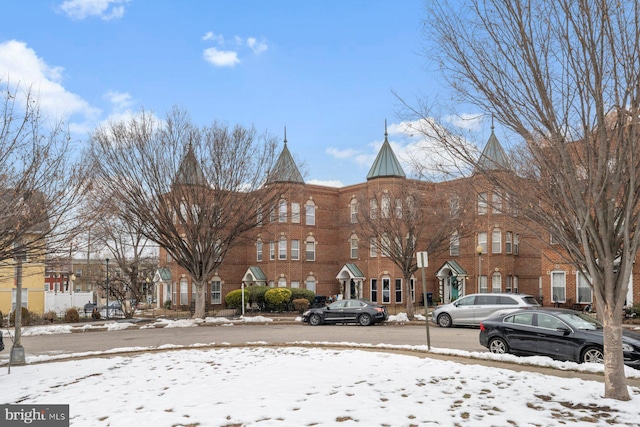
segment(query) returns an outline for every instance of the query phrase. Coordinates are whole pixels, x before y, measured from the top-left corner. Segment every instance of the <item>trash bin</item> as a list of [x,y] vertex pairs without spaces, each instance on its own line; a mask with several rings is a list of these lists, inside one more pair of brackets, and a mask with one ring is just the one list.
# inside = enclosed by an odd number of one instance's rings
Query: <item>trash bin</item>
[[433,306],[433,294],[432,292],[428,292],[427,295],[427,305],[429,306]]

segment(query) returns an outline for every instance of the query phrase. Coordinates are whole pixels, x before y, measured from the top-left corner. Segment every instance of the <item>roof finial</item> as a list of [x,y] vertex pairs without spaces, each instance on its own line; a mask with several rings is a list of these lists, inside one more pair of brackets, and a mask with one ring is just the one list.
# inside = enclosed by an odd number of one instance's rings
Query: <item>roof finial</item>
[[387,121],[385,117],[385,130],[384,135],[386,140],[388,135],[387,130]]
[[494,127],[494,114],[492,111],[491,116],[491,120],[492,118],[491,125],[491,129],[493,133]]
[[286,124],[284,127],[284,143],[286,146],[287,142],[286,129]]

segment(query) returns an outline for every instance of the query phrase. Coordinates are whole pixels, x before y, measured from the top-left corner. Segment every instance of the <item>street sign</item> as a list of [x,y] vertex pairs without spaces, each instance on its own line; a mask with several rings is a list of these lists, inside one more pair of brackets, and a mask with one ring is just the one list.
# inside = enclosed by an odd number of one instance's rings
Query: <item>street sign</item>
[[428,253],[425,251],[421,252],[417,252],[416,257],[417,255],[417,267],[420,268],[427,268],[428,266]]

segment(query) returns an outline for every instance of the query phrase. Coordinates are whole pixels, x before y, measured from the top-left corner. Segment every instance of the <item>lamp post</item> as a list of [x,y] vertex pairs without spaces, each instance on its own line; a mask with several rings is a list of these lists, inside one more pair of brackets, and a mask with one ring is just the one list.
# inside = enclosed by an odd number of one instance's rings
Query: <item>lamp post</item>
[[21,245],[15,249],[14,255],[16,282],[16,305],[14,314],[15,332],[15,337],[14,344],[11,350],[10,357],[10,365],[24,365],[26,364],[24,348],[21,343],[21,335],[22,319],[21,315],[22,311],[22,275],[23,262],[25,262],[27,258],[26,248],[22,245]]
[[106,315],[107,321],[109,318],[109,307],[108,303],[109,285],[109,258],[106,258]]
[[478,254],[479,262],[478,276],[477,285],[478,286],[477,291],[479,294],[481,287],[481,280],[482,264],[482,260],[481,256],[483,252],[483,248],[484,249],[482,245],[478,245],[476,248],[476,253]]

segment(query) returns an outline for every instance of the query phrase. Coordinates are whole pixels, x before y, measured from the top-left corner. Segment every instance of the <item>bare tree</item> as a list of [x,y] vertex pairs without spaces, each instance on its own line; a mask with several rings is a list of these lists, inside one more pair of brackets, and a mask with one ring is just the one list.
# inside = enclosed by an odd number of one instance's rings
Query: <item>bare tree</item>
[[174,108],[162,123],[146,111],[129,120],[102,126],[93,134],[91,154],[98,172],[96,182],[113,201],[114,208],[121,221],[137,225],[144,236],[165,249],[176,263],[190,275],[196,287],[195,317],[205,317],[205,286],[232,247],[240,243],[246,232],[257,226],[261,213],[260,206],[271,206],[277,196],[277,185],[265,186],[269,172],[274,162],[276,141],[267,135],[259,136],[254,128],[246,128],[238,125],[232,128],[217,121],[209,127],[196,127],[184,111]]
[[78,225],[74,218],[74,210],[82,196],[83,176],[74,156],[69,134],[62,121],[55,122],[44,116],[39,106],[39,101],[32,92],[8,81],[0,82],[0,264],[11,260],[18,249],[28,255],[31,262],[44,262],[44,256],[51,256],[68,248],[69,235],[73,235]]
[[[533,221],[549,233],[563,247],[567,258],[591,279],[597,309],[604,322],[605,397],[629,400],[625,379],[622,348],[622,314],[630,276],[640,242],[640,155],[638,141],[640,94],[640,9],[636,2],[569,0],[542,2],[519,0],[470,0],[463,4],[444,0],[429,4],[429,20],[425,21],[427,48],[439,65],[445,77],[462,101],[493,113],[498,121],[524,142],[512,150],[521,156],[516,163],[521,179],[495,179],[490,166],[480,164],[450,132],[440,132],[441,142],[469,162],[504,194],[511,194],[522,216]],[[446,120],[435,120],[423,106],[417,109],[435,131],[446,125]]]
[[[456,235],[460,236],[465,234],[465,228],[459,212],[451,211],[450,202],[465,197],[464,186],[459,185],[454,193],[432,184],[414,180],[398,179],[392,184],[387,183],[383,189],[373,189],[371,193],[364,195],[358,200],[357,220],[350,220],[364,248],[374,247],[396,265],[403,275],[406,295],[411,295],[411,276],[418,270],[416,255],[416,251],[427,251],[430,255],[437,256],[449,249],[450,239]],[[414,316],[414,306],[412,298],[406,298],[407,315],[411,320]]]
[[139,303],[143,301],[145,296],[145,288],[151,284],[149,282],[158,263],[157,249],[152,253],[149,240],[141,233],[142,227],[134,222],[123,222],[117,216],[117,211],[111,203],[114,199],[95,195],[89,198],[88,202],[93,202],[91,209],[85,210],[85,219],[87,223],[93,223],[92,228],[94,235],[95,243],[105,248],[110,255],[114,268],[110,273],[108,290],[105,281],[99,281],[99,285],[108,296],[108,300],[115,300],[120,302],[126,318],[132,318]]

